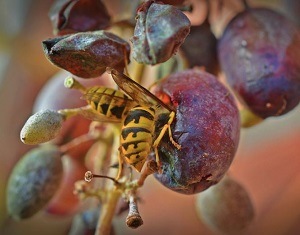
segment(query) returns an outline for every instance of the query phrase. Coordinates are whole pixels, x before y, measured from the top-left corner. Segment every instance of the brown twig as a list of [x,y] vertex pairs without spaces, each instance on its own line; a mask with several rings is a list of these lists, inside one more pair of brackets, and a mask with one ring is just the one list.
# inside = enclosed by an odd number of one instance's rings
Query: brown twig
[[129,199],[129,212],[127,217],[126,218],[126,223],[128,227],[135,229],[139,227],[143,224],[143,221],[139,213],[137,203],[136,197],[133,195],[131,195]]

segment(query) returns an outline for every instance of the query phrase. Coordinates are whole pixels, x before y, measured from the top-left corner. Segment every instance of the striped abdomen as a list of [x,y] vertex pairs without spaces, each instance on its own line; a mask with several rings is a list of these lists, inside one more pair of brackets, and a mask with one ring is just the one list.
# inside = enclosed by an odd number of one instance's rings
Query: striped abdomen
[[99,113],[104,115],[108,118],[123,120],[123,118],[127,115],[128,111],[137,103],[123,93],[117,90],[111,88],[103,87],[91,87],[87,92],[84,96],[84,97],[93,109],[97,111]]
[[121,133],[121,155],[125,158],[126,162],[136,168],[136,170],[140,172],[150,152],[153,142],[153,136],[155,128],[155,110],[152,108],[138,106],[131,109],[128,113],[126,118],[125,118]]

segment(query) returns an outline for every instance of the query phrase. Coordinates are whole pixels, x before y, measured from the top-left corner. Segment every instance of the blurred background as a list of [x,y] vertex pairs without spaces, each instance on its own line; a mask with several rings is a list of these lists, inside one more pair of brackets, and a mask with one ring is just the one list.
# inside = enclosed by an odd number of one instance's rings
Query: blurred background
[[[20,130],[27,119],[31,114],[34,101],[40,89],[59,69],[49,63],[42,50],[41,41],[53,36],[48,11],[53,1],[49,0],[0,0],[0,132],[0,223],[1,227],[0,234],[11,234],[15,235],[32,234],[67,234],[72,216],[54,216],[42,212],[30,219],[19,222],[8,221],[5,203],[6,198],[5,187],[11,170],[18,159],[32,147],[23,144],[19,139]],[[230,174],[247,189],[253,201],[256,215],[254,223],[245,234],[259,234],[288,235],[300,234],[300,134],[300,106],[282,117],[268,119],[254,127],[242,130],[239,148],[235,159],[230,170]],[[195,196],[184,196],[168,190],[159,184],[154,178],[150,177],[141,191],[142,202],[139,208],[145,224],[140,228],[133,231],[125,226],[125,216],[118,217],[114,221],[116,234],[182,234],[188,232],[192,234],[213,234],[198,218],[195,208]],[[290,2],[277,0],[271,1],[249,1],[250,6],[268,6],[279,11],[295,21],[294,14],[288,4],[282,2]],[[225,23],[234,13],[242,9],[241,1],[237,0],[224,1],[225,10],[219,22],[214,22],[217,30],[221,31]]]

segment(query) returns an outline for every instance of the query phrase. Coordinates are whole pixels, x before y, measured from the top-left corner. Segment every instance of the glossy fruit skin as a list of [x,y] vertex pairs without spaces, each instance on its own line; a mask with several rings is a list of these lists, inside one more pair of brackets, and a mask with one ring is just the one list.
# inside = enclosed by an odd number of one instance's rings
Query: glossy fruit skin
[[282,115],[293,109],[300,102],[300,34],[296,27],[289,21],[278,13],[268,9],[258,8],[254,8],[245,11],[236,15],[228,25],[219,41],[218,52],[221,65],[229,83],[250,109],[257,115],[263,118],[274,116]]
[[181,145],[181,150],[176,149],[166,134],[158,147],[163,170],[163,174],[155,174],[155,177],[165,186],[175,191],[185,194],[192,194],[200,192],[206,189],[220,180],[228,169],[234,157],[238,145],[240,128],[239,115],[234,99],[225,87],[219,82],[215,76],[200,70],[193,69],[173,74],[160,82],[155,89],[155,94],[159,96],[164,95],[170,96],[170,100],[176,109],[176,119],[173,123],[172,131],[174,140]]

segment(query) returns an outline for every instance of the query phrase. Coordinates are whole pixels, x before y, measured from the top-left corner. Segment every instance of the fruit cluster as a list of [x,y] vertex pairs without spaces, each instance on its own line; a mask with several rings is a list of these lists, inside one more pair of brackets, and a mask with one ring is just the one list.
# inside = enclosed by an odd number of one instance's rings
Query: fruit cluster
[[[227,234],[238,233],[247,228],[254,216],[254,209],[246,190],[233,179],[226,176],[238,148],[240,128],[253,126],[269,117],[283,115],[294,109],[300,101],[300,31],[293,23],[275,11],[264,8],[252,8],[243,0],[245,9],[230,21],[220,38],[216,38],[211,28],[209,17],[211,2],[207,1],[207,17],[201,25],[192,25],[185,11],[193,11],[193,1],[118,1],[117,6],[107,1],[85,0],[56,0],[49,12],[55,37],[42,41],[44,53],[51,63],[65,71],[47,83],[37,99],[33,114],[27,121],[21,131],[20,138],[25,144],[39,145],[22,157],[12,171],[7,188],[7,207],[11,216],[16,219],[29,218],[41,210],[56,214],[75,214],[79,201],[96,196],[99,202],[90,201],[88,208],[75,216],[70,231],[94,232],[98,234],[113,234],[112,217],[125,212],[129,213],[126,219],[127,227],[136,228],[142,225],[143,221],[138,209],[139,198],[138,193],[146,178],[151,174],[167,188],[182,194],[198,194],[196,208],[205,223],[214,230]],[[151,66],[156,67],[157,75],[146,79],[144,71]],[[221,72],[225,74],[228,84],[224,85],[218,77]],[[149,90],[143,87],[142,83],[153,84]],[[133,174],[132,169],[136,169],[138,174]]]

